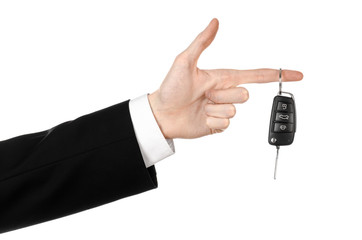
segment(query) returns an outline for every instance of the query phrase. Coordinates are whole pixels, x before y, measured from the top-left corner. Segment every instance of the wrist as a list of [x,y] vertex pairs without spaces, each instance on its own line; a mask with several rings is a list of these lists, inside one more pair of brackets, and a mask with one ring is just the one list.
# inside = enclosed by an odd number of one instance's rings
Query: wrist
[[169,120],[170,116],[170,112],[169,114],[162,106],[163,105],[160,99],[159,95],[159,91],[158,90],[148,95],[148,99],[152,112],[157,123],[163,135],[166,139],[172,139],[176,137],[173,133],[172,128],[173,127]]

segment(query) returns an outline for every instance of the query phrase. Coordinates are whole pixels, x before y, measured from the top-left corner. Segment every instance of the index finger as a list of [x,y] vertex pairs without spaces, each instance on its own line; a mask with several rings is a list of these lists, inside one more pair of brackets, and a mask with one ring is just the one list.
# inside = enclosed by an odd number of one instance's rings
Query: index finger
[[[262,83],[275,82],[279,81],[279,69],[272,69],[262,68],[264,69],[245,70],[223,69],[212,70],[213,74],[217,74],[220,78],[227,81],[233,86],[237,86],[241,84],[250,83]],[[282,69],[282,81],[284,82],[295,81],[299,81],[303,79],[303,75],[300,71],[290,70],[286,70]]]

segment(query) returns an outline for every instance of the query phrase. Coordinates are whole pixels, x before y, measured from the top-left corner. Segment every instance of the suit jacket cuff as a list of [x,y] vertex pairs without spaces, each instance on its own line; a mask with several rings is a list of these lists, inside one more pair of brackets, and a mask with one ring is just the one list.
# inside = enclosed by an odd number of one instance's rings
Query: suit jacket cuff
[[146,167],[150,167],[161,160],[175,153],[174,143],[172,139],[165,139],[155,119],[150,105],[148,99],[148,94],[146,94],[141,96],[130,101],[129,105],[130,113],[135,133]]

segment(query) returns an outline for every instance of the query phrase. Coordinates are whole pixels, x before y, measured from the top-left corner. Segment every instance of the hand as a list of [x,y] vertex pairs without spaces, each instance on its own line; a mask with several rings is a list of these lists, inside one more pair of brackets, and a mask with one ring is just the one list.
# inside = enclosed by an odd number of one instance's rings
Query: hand
[[[234,103],[243,103],[248,100],[249,96],[248,92],[245,88],[236,86],[246,83],[265,83],[279,80],[279,70],[271,69],[241,70],[224,69],[206,70],[202,70],[197,67],[197,61],[201,54],[211,43],[215,37],[217,32],[219,23],[217,19],[213,19],[204,31],[200,33],[187,49],[178,55],[166,77],[158,90],[149,95],[149,100],[153,113],[160,128],[165,138],[196,138],[215,133],[221,132],[229,126],[229,119],[235,115],[236,111]],[[283,81],[297,81],[303,79],[303,74],[297,71],[283,70],[282,75]]]

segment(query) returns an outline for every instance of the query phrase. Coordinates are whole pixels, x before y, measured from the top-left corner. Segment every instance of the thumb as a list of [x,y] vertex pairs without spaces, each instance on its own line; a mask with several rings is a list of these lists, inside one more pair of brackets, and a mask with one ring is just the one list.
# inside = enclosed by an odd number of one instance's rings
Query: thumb
[[194,40],[186,50],[187,53],[191,60],[195,63],[196,63],[202,52],[211,44],[215,37],[218,30],[219,24],[219,23],[218,19],[214,18],[209,24]]

